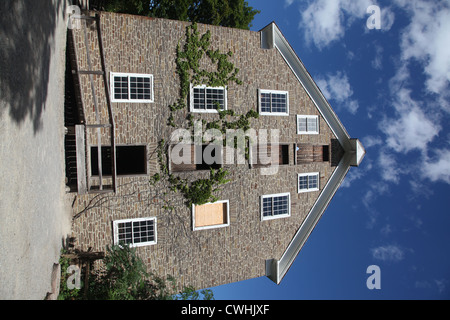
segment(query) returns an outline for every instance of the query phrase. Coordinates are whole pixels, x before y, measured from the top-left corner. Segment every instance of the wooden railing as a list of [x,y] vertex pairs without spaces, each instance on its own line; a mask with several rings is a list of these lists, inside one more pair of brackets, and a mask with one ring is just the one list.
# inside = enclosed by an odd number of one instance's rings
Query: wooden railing
[[[87,63],[87,70],[74,70],[79,75],[89,75],[89,83],[93,99],[95,118],[95,122],[84,125],[85,133],[79,126],[77,131],[77,142],[84,143],[84,146],[77,147],[77,159],[79,159],[78,176],[78,193],[116,192],[116,163],[115,140],[115,127],[113,110],[111,104],[104,50],[100,24],[100,16],[98,13],[94,16],[86,15],[77,16],[81,21],[81,25],[83,29]],[[89,151],[90,146],[87,137],[87,130],[96,130],[97,134],[98,179],[99,183],[98,186],[93,187],[91,180],[91,176],[86,169],[86,163],[83,165],[82,161],[86,161],[85,153]],[[109,129],[110,134],[112,183],[111,185],[105,185],[103,180],[102,165],[102,146],[101,129]],[[101,66],[101,70],[93,70],[91,60],[90,44],[87,32],[88,27],[87,22],[92,22],[96,24],[98,44]],[[101,123],[100,114],[100,106],[98,101],[94,83],[94,76],[102,76],[104,87],[106,104],[108,116],[108,123]],[[84,178],[84,182],[79,180]],[[87,106],[83,106],[85,110]]]

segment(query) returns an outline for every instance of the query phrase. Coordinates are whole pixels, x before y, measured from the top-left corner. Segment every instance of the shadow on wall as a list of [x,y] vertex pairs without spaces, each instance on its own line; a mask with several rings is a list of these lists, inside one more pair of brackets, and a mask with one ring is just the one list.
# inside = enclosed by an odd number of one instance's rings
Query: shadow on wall
[[49,73],[51,52],[54,45],[54,38],[58,12],[62,11],[65,19],[65,8],[60,8],[66,4],[66,0],[41,1],[15,0],[2,0],[0,4],[0,116],[4,116],[7,111],[12,120],[19,125],[28,117],[32,120],[35,135],[42,127],[41,116],[44,110],[48,92]]

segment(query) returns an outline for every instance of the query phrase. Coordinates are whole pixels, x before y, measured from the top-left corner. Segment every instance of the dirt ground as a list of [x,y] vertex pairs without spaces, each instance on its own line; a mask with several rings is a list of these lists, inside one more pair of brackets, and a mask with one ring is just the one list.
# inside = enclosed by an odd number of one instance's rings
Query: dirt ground
[[0,299],[43,299],[51,289],[51,275],[53,263],[58,262],[62,241],[70,232],[70,200],[65,192],[64,139],[64,82],[66,31],[66,8],[68,0],[35,1],[21,0],[2,0],[0,6],[0,268]]

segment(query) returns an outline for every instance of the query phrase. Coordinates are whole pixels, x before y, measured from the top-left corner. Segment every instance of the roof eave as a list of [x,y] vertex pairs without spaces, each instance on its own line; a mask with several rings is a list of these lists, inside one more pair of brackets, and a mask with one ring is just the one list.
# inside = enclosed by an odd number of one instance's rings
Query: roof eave
[[289,245],[282,256],[279,260],[274,259],[266,261],[266,276],[278,284],[280,283],[317,223],[320,219],[345,177],[351,165],[352,166],[358,166],[361,162],[365,154],[364,148],[359,140],[355,139],[351,139],[343,125],[300,59],[281,32],[276,24],[272,22],[260,31],[261,37],[261,47],[264,49],[277,49],[307,93],[338,140],[344,150],[344,155],[313,206]]
[[350,164],[352,157],[351,153],[346,153],[343,157],[320,194],[313,206],[280,259],[273,259],[270,264],[266,263],[266,275],[273,281],[279,284],[291,266],[303,246],[325,211],[336,192],[339,188],[350,168]]

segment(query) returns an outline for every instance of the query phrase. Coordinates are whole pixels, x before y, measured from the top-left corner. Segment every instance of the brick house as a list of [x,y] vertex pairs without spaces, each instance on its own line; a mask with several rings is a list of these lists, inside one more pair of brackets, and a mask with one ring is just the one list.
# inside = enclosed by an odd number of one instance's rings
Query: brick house
[[[95,16],[88,11],[69,32],[68,41],[74,92],[76,97],[75,120],[67,124],[68,136],[73,138],[76,157],[71,170],[76,173],[68,178],[75,196],[74,205],[73,235],[80,250],[104,251],[106,246],[124,241],[135,247],[151,271],[162,276],[171,274],[183,285],[204,288],[266,275],[277,284],[281,281],[342,182],[350,167],[359,165],[365,152],[358,139],[351,139],[340,121],[275,23],[271,23],[259,32],[198,24],[198,34],[209,32],[211,49],[233,53],[227,58],[239,71],[237,75],[241,82],[218,87],[191,83],[185,107],[172,113],[169,106],[175,104],[180,94],[180,81],[177,71],[177,45],[185,41],[186,29],[191,23],[103,12]],[[208,144],[203,141],[199,146],[190,145],[192,163],[178,163],[170,158],[176,142],[167,143],[163,149],[158,149],[162,140],[168,142],[175,129],[191,130],[186,119],[202,120],[205,124],[219,120],[218,108],[235,111],[234,119],[253,109],[260,117],[250,119],[251,128],[256,134],[256,139],[247,140],[248,152],[243,163],[205,163],[200,157]],[[152,178],[164,176],[164,167],[171,176],[190,181],[209,177],[211,167],[227,169],[229,181],[215,192],[217,201],[199,205],[186,205],[185,198],[164,181]],[[271,140],[265,149],[259,147],[259,132],[278,129],[277,141]],[[223,156],[235,152],[234,148],[228,146],[213,150]],[[260,162],[260,154],[269,154],[274,151],[269,164]],[[211,61],[202,58],[200,67],[211,70]],[[171,120],[176,126],[167,124],[171,115],[175,115]],[[275,171],[264,174],[264,169]]]

